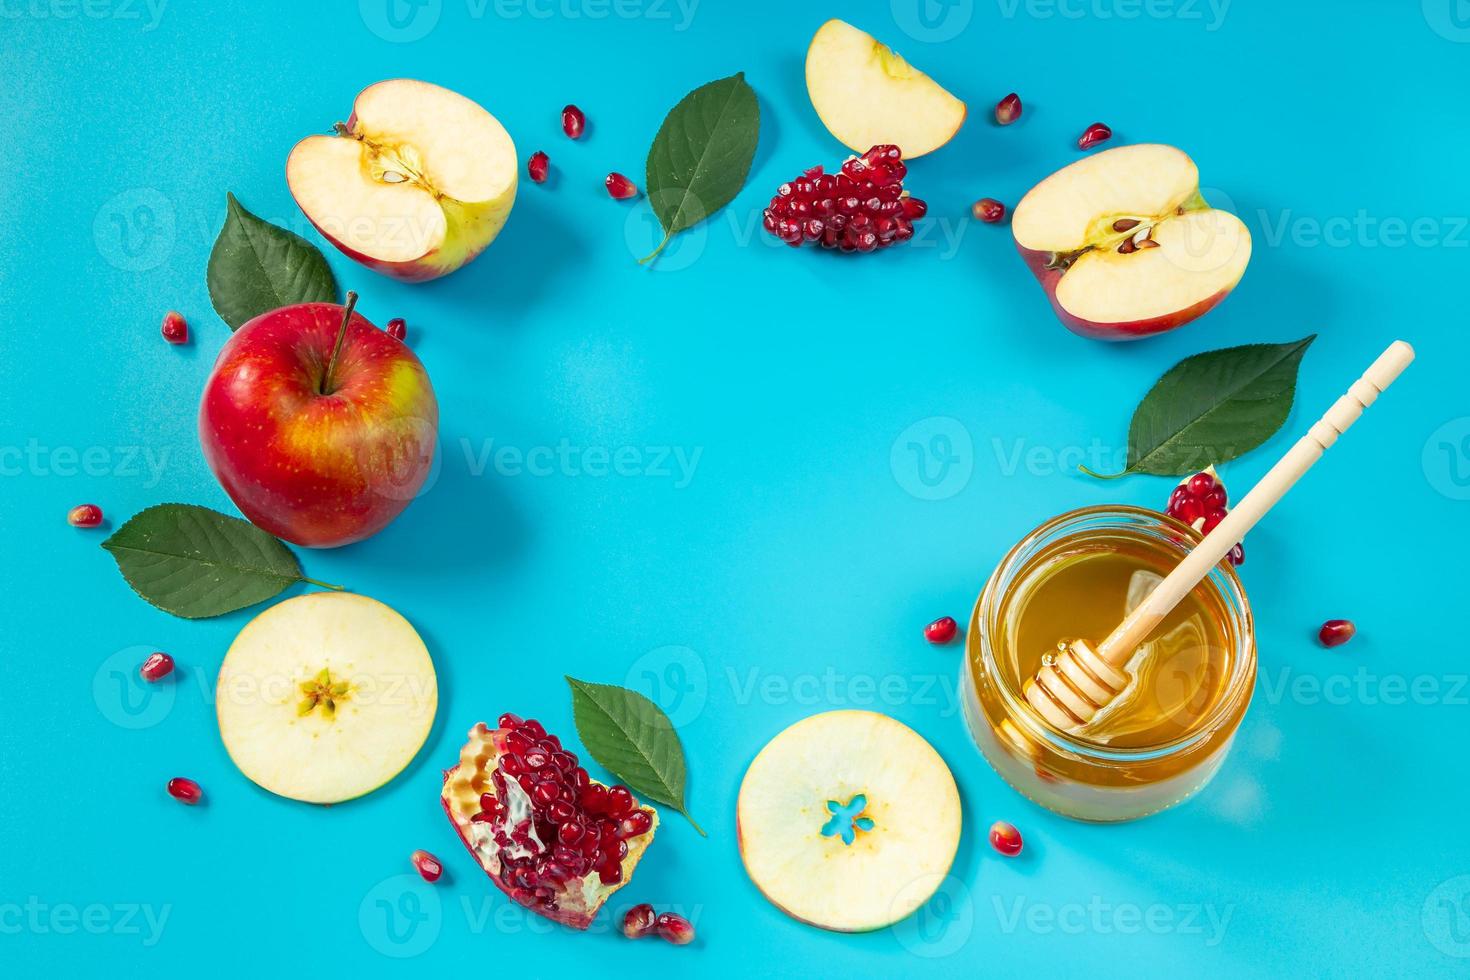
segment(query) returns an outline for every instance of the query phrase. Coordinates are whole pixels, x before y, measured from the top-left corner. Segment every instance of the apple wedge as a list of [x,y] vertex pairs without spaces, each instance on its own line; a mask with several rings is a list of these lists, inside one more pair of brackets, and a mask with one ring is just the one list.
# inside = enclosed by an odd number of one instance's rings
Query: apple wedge
[[898,144],[906,161],[922,156],[946,144],[960,128],[966,118],[966,105],[877,39],[843,21],[833,18],[822,25],[811,40],[806,59],[806,83],[813,107],[831,134],[858,154],[880,144]]
[[372,84],[358,95],[347,124],[337,124],[336,135],[314,135],[301,140],[293,149],[286,164],[287,181],[295,200],[316,228],[343,253],[377,271],[404,281],[423,281],[451,273],[478,255],[500,233],[514,201],[519,174],[515,146],[503,126],[476,102],[440,86],[409,79],[395,79]]
[[216,709],[220,734],[231,759],[245,776],[268,791],[295,800],[326,804],[353,799],[383,786],[406,767],[421,748],[431,728],[438,703],[434,665],[419,635],[401,615],[379,601],[349,593],[321,592],[299,596],[274,605],[251,620],[234,640],[221,666],[216,689]]
[[1080,160],[1047,177],[1024,196],[1012,215],[1012,231],[1018,250],[1046,293],[1060,319],[1077,334],[1107,340],[1130,340],[1166,331],[1196,319],[1222,301],[1241,279],[1251,256],[1251,235],[1236,216],[1210,207],[1200,193],[1197,167],[1187,155],[1176,148],[1155,143],[1111,148]]

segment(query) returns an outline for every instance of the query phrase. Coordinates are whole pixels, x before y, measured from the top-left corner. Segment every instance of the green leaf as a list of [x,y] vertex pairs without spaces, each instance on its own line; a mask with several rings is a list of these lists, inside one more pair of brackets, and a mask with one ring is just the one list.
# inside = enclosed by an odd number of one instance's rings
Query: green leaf
[[661,243],[643,262],[656,257],[675,234],[693,226],[730,202],[744,185],[757,147],[759,131],[759,106],[753,89],[746,83],[742,72],[702,86],[687,94],[666,116],[648,152],[645,180],[649,203],[666,233]]
[[101,545],[115,558],[121,573],[138,595],[153,605],[176,616],[193,619],[221,615],[271,598],[292,584],[305,581],[332,589],[341,589],[303,577],[297,558],[277,539],[246,521],[193,504],[161,504],[143,510],[125,523]]
[[211,303],[233,331],[259,314],[284,306],[308,302],[337,302],[337,284],[323,254],[313,245],[296,234],[262,220],[245,209],[232,194],[227,194],[227,218],[208,261],[207,280]]
[[574,720],[583,745],[594,759],[637,793],[672,807],[685,816],[700,834],[705,834],[688,814],[685,804],[686,767],[681,743],[671,721],[657,705],[639,693],[615,686],[589,683],[567,676],[573,699]]
[[[1183,476],[1235,458],[1261,445],[1282,427],[1291,410],[1301,358],[1316,336],[1284,344],[1253,344],[1207,352],[1186,358],[1162,376],[1138,406],[1130,426],[1128,464],[1123,472],[1102,479],[1131,473]],[[1083,467],[1092,476],[1102,476]]]

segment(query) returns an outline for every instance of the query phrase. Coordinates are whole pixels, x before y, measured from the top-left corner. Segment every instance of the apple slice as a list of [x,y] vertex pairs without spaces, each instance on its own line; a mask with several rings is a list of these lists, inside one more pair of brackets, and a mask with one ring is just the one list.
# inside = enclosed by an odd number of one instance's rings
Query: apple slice
[[337,136],[315,135],[303,139],[291,150],[286,169],[287,181],[295,200],[319,231],[347,255],[377,271],[405,281],[422,281],[450,273],[478,255],[498,234],[514,203],[518,174],[516,150],[505,128],[479,104],[440,86],[409,79],[395,79],[372,84],[358,95],[349,122],[337,125]]
[[737,803],[739,847],[748,875],[769,901],[798,920],[830,930],[854,932],[882,928],[909,916],[933,895],[954,860],[961,829],[961,806],[954,778],[936,751],[917,733],[886,715],[860,710],[838,710],[812,716],[783,730],[756,756],[744,778]]
[[1011,230],[1020,253],[1050,299],[1059,318],[1072,330],[1084,336],[1112,340],[1134,339],[1176,328],[1202,315],[1223,300],[1243,276],[1251,254],[1251,233],[1235,215],[1209,207],[1199,192],[1197,167],[1185,153],[1168,145],[1144,144],[1107,149],[1071,164],[1037,184],[1014,209]]
[[874,37],[837,18],[825,22],[812,38],[806,58],[806,83],[813,107],[831,134],[859,154],[878,144],[897,144],[907,162],[945,145],[959,129],[966,117],[966,105]]
[[356,798],[384,785],[405,768],[421,748],[432,726],[437,706],[437,683],[433,663],[419,635],[401,615],[379,601],[355,594],[322,592],[291,598],[262,612],[243,628],[224,657],[215,693],[219,731],[233,763],[252,781],[277,795],[313,803],[334,803]]

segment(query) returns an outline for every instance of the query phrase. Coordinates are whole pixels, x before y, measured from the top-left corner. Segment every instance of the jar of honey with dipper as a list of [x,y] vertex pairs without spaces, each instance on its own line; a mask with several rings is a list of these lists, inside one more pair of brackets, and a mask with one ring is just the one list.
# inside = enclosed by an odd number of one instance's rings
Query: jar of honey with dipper
[[1413,360],[1412,348],[1400,341],[1392,345],[1229,513],[1205,534],[1160,512],[1127,506],[1093,507],[1062,514],[1032,531],[1006,554],[984,587],[971,618],[961,679],[967,721],[977,745],[995,770],[1023,795],[1061,815],[1104,822],[1137,819],[1178,804],[1203,788],[1221,766],[1251,698],[1256,672],[1256,648],[1250,604],[1234,566],[1225,559],[1241,539]]

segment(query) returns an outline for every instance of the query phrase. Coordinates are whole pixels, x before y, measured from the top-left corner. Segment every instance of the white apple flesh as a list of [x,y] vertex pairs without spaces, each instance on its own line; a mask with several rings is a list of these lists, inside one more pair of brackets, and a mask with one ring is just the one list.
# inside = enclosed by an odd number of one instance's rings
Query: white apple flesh
[[266,609],[243,628],[224,658],[216,687],[216,708],[220,734],[231,759],[245,776],[273,794],[323,805],[353,799],[381,787],[404,769],[418,752],[431,729],[438,703],[434,665],[419,635],[403,617],[381,602],[355,594],[324,592],[297,596]]
[[514,203],[518,177],[517,153],[509,135],[496,118],[472,100],[436,85],[407,78],[374,83],[358,95],[349,122],[339,125],[337,135],[313,135],[296,144],[287,161],[287,182],[297,203],[322,234],[347,255],[380,272],[405,281],[422,281],[451,273],[479,254],[498,235]]
[[1018,249],[1047,294],[1060,320],[1083,336],[1112,340],[1134,339],[1169,330],[1193,320],[1217,305],[1239,283],[1251,256],[1251,233],[1236,216],[1210,207],[1199,193],[1197,167],[1182,150],[1158,144],[1141,144],[1104,150],[1063,168],[1036,185],[1014,209],[1011,228]]
[[806,84],[814,109],[832,135],[859,154],[878,144],[896,144],[907,161],[917,158],[947,144],[963,124],[967,112],[965,104],[871,35],[835,18],[824,23],[812,38],[806,58]]
[[[737,805],[740,854],[749,876],[769,901],[798,920],[833,931],[859,932],[881,928],[906,918],[930,898],[953,863],[961,832],[961,805],[952,775],[936,751],[918,734],[890,717],[870,711],[842,710],[814,715],[783,730],[755,757],[743,780]],[[860,796],[866,798],[865,827],[854,822],[847,840],[830,825],[837,807],[846,807]]]

